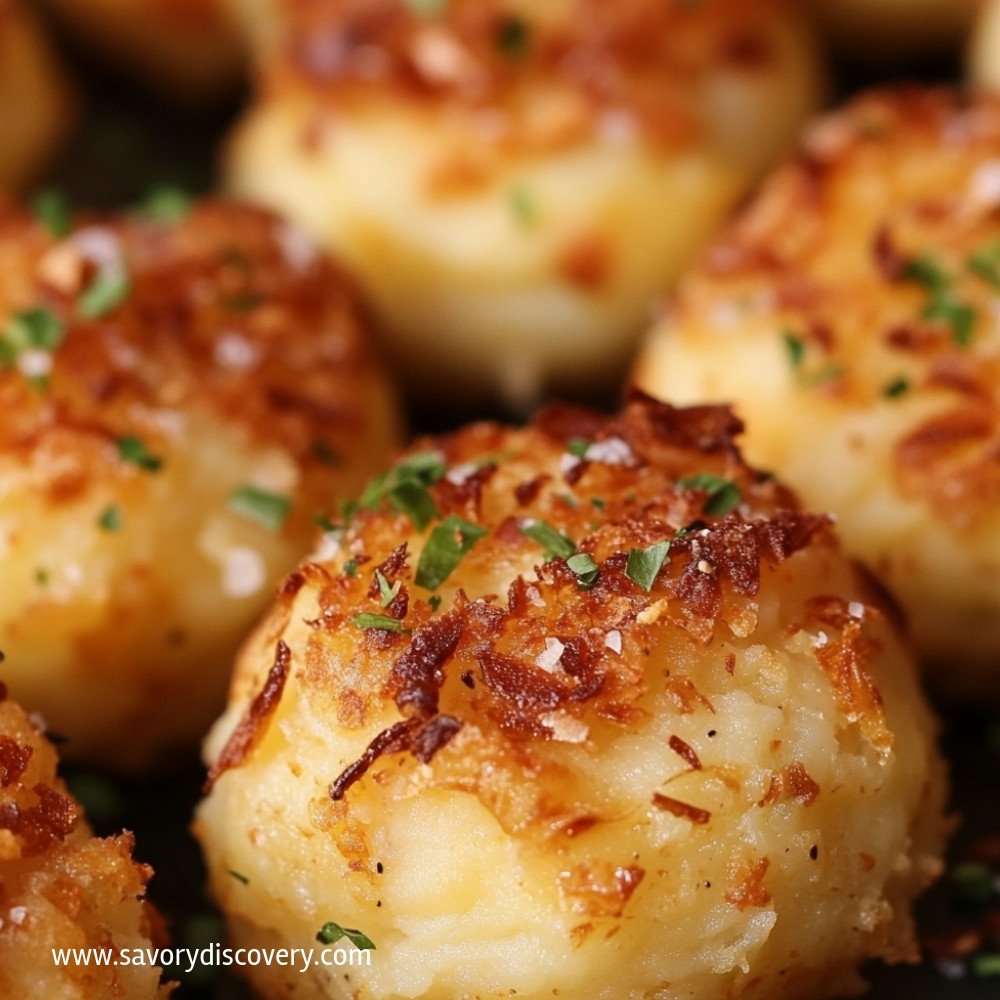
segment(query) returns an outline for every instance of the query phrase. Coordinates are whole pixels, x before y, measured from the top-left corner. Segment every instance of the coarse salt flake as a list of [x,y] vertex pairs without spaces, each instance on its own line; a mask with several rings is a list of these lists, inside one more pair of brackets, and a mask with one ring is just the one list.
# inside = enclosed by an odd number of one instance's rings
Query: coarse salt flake
[[232,597],[246,597],[257,593],[265,586],[266,576],[264,560],[257,550],[247,547],[238,546],[226,550],[223,555],[222,568],[222,584],[225,595]]

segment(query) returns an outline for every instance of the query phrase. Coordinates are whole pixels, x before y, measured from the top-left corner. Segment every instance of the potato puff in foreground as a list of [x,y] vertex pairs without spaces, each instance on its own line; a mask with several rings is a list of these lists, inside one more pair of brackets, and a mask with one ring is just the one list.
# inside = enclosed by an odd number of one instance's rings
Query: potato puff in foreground
[[160,200],[153,214],[71,220],[50,202],[39,220],[12,209],[0,214],[0,628],[11,693],[69,740],[65,753],[121,767],[141,766],[176,744],[192,745],[223,704],[229,658],[271,596],[271,587],[308,550],[316,530],[311,519],[331,495],[352,494],[386,458],[396,432],[393,400],[366,350],[364,325],[350,284],[299,231],[261,211],[234,205],[206,203],[190,209]]
[[229,184],[238,193],[282,210],[335,250],[360,277],[380,316],[392,355],[417,395],[435,395],[443,373],[450,380],[448,398],[493,395],[514,406],[530,404],[544,388],[603,389],[623,368],[655,294],[666,289],[734,201],[794,137],[802,120],[820,104],[817,55],[791,6],[772,0],[627,0],[613,4],[589,0],[450,0],[437,4],[320,0],[276,5],[284,26],[264,63],[257,101],[235,132],[228,157]]
[[0,130],[4,138],[0,146],[0,191],[15,191],[25,187],[42,169],[47,158],[67,125],[73,103],[69,89],[56,64],[55,57],[41,31],[30,3],[19,0],[0,0]]
[[56,751],[21,708],[8,698],[4,685],[0,683],[0,996],[33,1000],[117,1000],[121,998],[166,998],[171,990],[159,984],[160,968],[137,965],[103,966],[78,962],[56,965],[52,949],[143,949],[152,947],[150,938],[157,919],[143,899],[151,869],[133,862],[131,834],[103,839],[91,835],[80,809],[56,774]]
[[89,49],[139,80],[162,98],[193,104],[210,102],[232,95],[240,80],[247,58],[247,46],[227,0],[41,0],[58,19]]
[[846,547],[867,561],[894,591],[909,614],[920,652],[941,668],[936,678],[945,692],[965,698],[1000,695],[1000,332],[997,311],[1000,269],[1000,100],[941,90],[904,89],[865,95],[812,130],[799,157],[781,169],[686,278],[641,355],[634,378],[647,391],[680,403],[709,399],[731,401],[747,425],[746,450],[750,460],[781,475],[812,505],[835,512]]
[[211,789],[195,820],[217,899],[240,943],[306,946],[341,926],[362,932],[376,945],[370,964],[281,978],[275,970],[254,972],[263,995],[327,998],[584,997],[589,999],[842,996],[859,985],[856,968],[864,957],[914,958],[910,903],[940,868],[945,787],[931,718],[891,616],[863,575],[840,553],[826,517],[801,512],[788,491],[744,465],[732,441],[739,425],[724,408],[678,409],[639,400],[614,419],[566,409],[548,411],[523,431],[483,423],[438,440],[426,439],[366,490],[349,525],[286,580],[278,603],[242,650],[227,711],[207,741]]

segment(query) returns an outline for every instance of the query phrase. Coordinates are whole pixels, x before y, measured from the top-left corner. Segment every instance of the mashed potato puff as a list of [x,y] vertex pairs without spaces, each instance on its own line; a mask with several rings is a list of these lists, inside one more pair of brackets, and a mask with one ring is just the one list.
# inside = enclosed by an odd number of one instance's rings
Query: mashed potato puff
[[0,128],[4,134],[0,147],[0,190],[13,191],[24,188],[38,174],[69,121],[73,103],[68,86],[58,69],[53,55],[28,4],[13,0],[0,0]]
[[112,967],[74,963],[56,965],[51,949],[86,948],[134,949],[152,947],[150,938],[158,921],[143,899],[152,870],[131,860],[133,844],[130,833],[105,839],[93,838],[78,806],[56,774],[57,755],[34,721],[6,695],[6,688],[0,683],[0,995],[35,1000],[118,1000],[122,998],[167,998],[171,989],[159,985],[160,968],[134,965]]
[[743,464],[732,440],[740,424],[722,407],[681,410],[639,399],[614,419],[565,408],[548,410],[523,431],[484,424],[419,444],[366,489],[352,518],[286,580],[279,601],[242,650],[226,712],[206,742],[210,790],[195,820],[217,897],[239,942],[309,948],[316,938],[337,945],[342,927],[369,955],[302,973],[261,972],[254,983],[265,995],[370,1000],[569,996],[603,998],[829,997],[851,992],[863,957],[914,958],[910,901],[940,868],[944,782],[932,721],[888,609],[838,548],[826,517],[801,512],[787,490]]
[[903,602],[921,652],[941,668],[936,677],[944,691],[960,697],[1000,696],[1000,471],[996,458],[1000,437],[1000,339],[996,310],[1000,273],[1000,101],[942,90],[907,89],[866,95],[813,129],[799,158],[781,169],[687,278],[647,343],[634,377],[646,390],[677,402],[710,399],[731,401],[749,428],[745,446],[750,460],[778,472],[812,504],[835,512],[847,547],[867,561]]
[[225,0],[42,0],[83,44],[141,81],[160,96],[172,101],[200,104],[231,94],[240,80],[246,60],[246,45]]
[[210,202],[192,208],[164,203],[139,215],[71,220],[49,206],[45,224],[12,210],[0,217],[0,591],[0,647],[8,654],[10,691],[69,740],[66,753],[124,767],[139,766],[171,745],[195,742],[223,702],[228,657],[270,598],[271,587],[307,550],[316,531],[312,518],[331,495],[350,494],[386,459],[396,431],[396,410],[386,385],[366,352],[364,324],[350,283],[295,229],[256,209]]
[[359,275],[379,314],[391,355],[417,395],[427,396],[446,376],[450,398],[496,395],[512,406],[527,406],[545,387],[575,390],[605,386],[624,365],[654,295],[666,288],[753,178],[791,141],[804,117],[817,107],[821,89],[815,52],[792,10],[770,0],[714,0],[693,5],[675,0],[629,0],[611,5],[589,0],[567,0],[539,5],[509,0],[452,0],[423,15],[403,0],[374,4],[356,2],[285,5],[283,29],[264,64],[257,101],[233,136],[228,155],[229,184],[237,193],[277,207],[335,250]]
[[861,58],[885,64],[925,55],[959,51],[968,36],[979,6],[979,0],[808,0],[818,21],[835,45],[847,56],[853,59]]

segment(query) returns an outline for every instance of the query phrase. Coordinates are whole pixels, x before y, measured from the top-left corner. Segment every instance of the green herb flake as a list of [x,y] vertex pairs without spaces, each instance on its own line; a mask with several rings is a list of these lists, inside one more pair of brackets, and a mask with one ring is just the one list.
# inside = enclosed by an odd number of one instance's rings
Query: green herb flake
[[261,489],[250,484],[244,484],[230,494],[229,503],[230,509],[258,523],[271,530],[278,530],[283,525],[289,514],[292,504],[289,497]]
[[43,567],[37,567],[34,576],[36,584],[41,587],[45,587],[49,584],[50,578],[48,570]]
[[547,561],[556,558],[567,559],[576,553],[575,544],[563,534],[544,521],[537,520],[523,522],[519,527],[519,532],[544,547]]
[[442,597],[438,594],[434,594],[428,598],[428,604],[432,612],[436,612],[439,608],[442,602]]
[[436,590],[446,580],[477,541],[487,535],[487,530],[455,515],[448,515],[433,529],[421,552],[415,577],[416,584],[428,590]]
[[904,281],[913,282],[921,285],[935,296],[943,293],[949,284],[949,280],[945,272],[934,259],[925,255],[909,259],[904,266],[900,278]]
[[588,589],[593,586],[599,575],[599,567],[590,554],[586,553],[576,553],[567,559],[567,567],[576,575],[580,589]]
[[71,230],[71,217],[68,200],[63,192],[49,188],[41,191],[35,196],[32,202],[32,209],[35,217],[56,239],[61,239],[69,234]]
[[536,200],[524,186],[517,184],[511,187],[508,192],[508,199],[511,211],[515,219],[522,227],[529,228],[537,222],[539,215],[539,208]]
[[968,862],[957,865],[951,872],[951,889],[956,899],[964,904],[980,905],[988,902],[995,896],[995,891],[993,873],[988,865],[978,862]]
[[703,513],[720,517],[731,512],[738,506],[742,499],[739,488],[732,481],[711,473],[700,473],[677,480],[677,486],[686,490],[700,489],[708,492],[708,498],[702,508]]
[[[0,365],[6,368],[11,368],[17,365],[23,353],[32,350],[52,353],[62,343],[65,333],[65,327],[59,316],[48,307],[36,307],[15,313],[0,337]],[[34,375],[28,380],[35,382],[42,380],[44,384],[43,389],[48,387],[48,378],[43,375]]]
[[117,447],[119,456],[122,460],[135,465],[147,472],[157,472],[162,468],[163,462],[162,458],[151,453],[141,439],[135,436],[127,435],[117,439]]
[[81,317],[87,320],[93,320],[101,318],[114,310],[124,302],[131,290],[131,281],[124,269],[108,268],[98,272],[90,284],[77,300],[77,309]]
[[592,497],[590,500],[591,505],[598,510],[604,510],[606,507],[606,502],[604,498],[596,497]]
[[418,531],[422,531],[439,513],[438,509],[426,486],[418,482],[412,481],[402,481],[388,492],[387,497],[391,506],[406,516]]
[[313,515],[312,522],[326,534],[334,533],[339,530],[338,526],[332,522],[328,516],[321,513]]
[[363,630],[370,630],[379,629],[396,633],[400,632],[402,628],[400,620],[387,615],[375,613],[364,612],[351,616],[350,621],[356,627]]
[[969,257],[966,263],[969,270],[988,284],[995,290],[1000,291],[1000,243],[996,243],[977,252]]
[[227,874],[244,885],[249,885],[250,879],[243,874],[233,869],[227,869]]
[[951,338],[958,347],[966,347],[971,342],[976,315],[975,310],[970,306],[957,302],[946,296],[941,296],[933,299],[923,311],[923,318],[931,320],[939,320],[951,327]]
[[376,946],[367,935],[358,929],[346,928],[332,921],[324,924],[317,933],[316,940],[326,945],[333,944],[345,936],[358,950],[376,950]]
[[393,468],[377,476],[367,484],[360,497],[359,506],[373,510],[384,500],[388,500],[391,505],[409,518],[417,530],[423,530],[438,514],[438,510],[427,488],[443,476],[447,469],[437,453],[416,453],[396,464]]
[[527,52],[530,40],[530,32],[528,24],[520,18],[513,16],[508,16],[501,21],[497,29],[496,40],[499,51],[508,58],[515,59],[523,57]]
[[123,524],[123,516],[120,508],[116,505],[109,505],[98,516],[97,523],[102,530],[112,533],[119,531]]
[[376,568],[375,576],[378,586],[380,607],[387,607],[398,594],[402,583],[398,580],[391,584],[380,570]]
[[568,440],[566,447],[566,451],[570,454],[578,458],[583,459],[591,443],[584,438],[575,437]]
[[662,540],[642,549],[634,548],[630,549],[625,572],[626,576],[647,593],[651,590],[658,574],[668,556],[671,544],[670,540]]
[[979,978],[987,978],[1000,977],[1000,952],[983,952],[973,956],[971,960],[971,968],[974,975]]
[[344,562],[343,571],[348,577],[353,578],[357,576],[358,572],[358,560],[355,558],[351,558]]
[[806,348],[805,342],[802,337],[786,329],[782,334],[782,338],[787,358],[793,371],[800,372],[805,360]]
[[190,194],[181,188],[173,185],[159,185],[151,189],[139,208],[139,214],[156,221],[167,223],[177,223],[187,217],[191,212],[193,200]]
[[907,393],[911,387],[909,380],[902,375],[885,384],[882,390],[882,395],[888,399],[898,399]]

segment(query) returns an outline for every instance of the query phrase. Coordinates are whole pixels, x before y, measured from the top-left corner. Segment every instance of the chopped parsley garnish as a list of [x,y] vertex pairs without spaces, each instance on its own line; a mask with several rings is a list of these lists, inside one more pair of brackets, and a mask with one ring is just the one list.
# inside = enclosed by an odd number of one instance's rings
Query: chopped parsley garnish
[[119,456],[122,460],[133,464],[146,471],[153,472],[160,470],[163,464],[163,460],[149,451],[143,441],[138,437],[127,435],[117,439],[117,445]]
[[49,571],[43,567],[37,567],[35,571],[35,581],[38,586],[44,587],[48,585],[49,581]]
[[313,523],[319,527],[324,533],[333,533],[339,530],[338,526],[332,522],[327,515],[320,513],[313,516]]
[[592,497],[590,500],[591,505],[596,509],[601,510],[605,509],[606,505],[606,501],[602,498],[598,497]]
[[432,612],[436,612],[439,608],[442,602],[442,597],[438,594],[433,594],[428,600],[428,604]]
[[972,957],[971,962],[971,967],[974,975],[980,978],[985,978],[1000,977],[1000,952],[982,952]]
[[508,193],[509,204],[514,217],[522,227],[531,227],[538,219],[538,206],[536,201],[525,187],[519,184],[511,187]]
[[139,208],[139,213],[154,220],[168,223],[177,222],[186,217],[191,211],[193,200],[190,194],[181,188],[170,185],[160,185],[152,188]]
[[807,381],[809,385],[815,386],[819,386],[838,380],[844,373],[844,365],[834,362],[830,362],[820,368],[809,377]]
[[277,530],[284,524],[292,505],[289,497],[261,489],[250,484],[245,484],[237,488],[229,497],[229,508],[271,530]]
[[883,388],[882,393],[885,398],[892,399],[896,399],[904,395],[910,390],[911,386],[909,380],[903,376],[899,376],[886,384]]
[[909,259],[904,266],[901,275],[901,280],[913,282],[921,285],[930,292],[935,295],[943,293],[947,288],[949,280],[945,272],[934,259],[925,255]]
[[117,505],[110,505],[101,512],[98,518],[97,522],[100,528],[108,532],[114,533],[120,530],[123,524],[123,518],[121,510]]
[[433,529],[421,552],[415,577],[416,584],[428,590],[435,590],[446,580],[477,541],[487,534],[486,529],[470,523],[455,515],[448,515]]
[[568,568],[577,576],[578,586],[582,589],[588,589],[593,586],[599,576],[599,566],[589,553],[576,553],[566,560]]
[[333,944],[345,936],[358,950],[376,950],[376,945],[361,931],[357,929],[347,928],[331,921],[324,924],[317,933],[316,940],[326,945]]
[[514,59],[522,57],[527,51],[530,39],[529,25],[519,17],[509,16],[503,19],[498,26],[496,38],[497,46],[501,53],[510,58]]
[[791,368],[796,372],[800,371],[804,363],[805,358],[806,348],[804,339],[791,331],[786,330],[782,333],[782,337],[785,349]]
[[630,549],[625,572],[626,576],[646,592],[651,590],[657,576],[669,553],[671,540],[662,540],[642,549],[634,548]]
[[232,877],[244,885],[248,885],[250,880],[247,876],[233,869],[227,869],[227,873]]
[[575,437],[570,439],[566,444],[566,451],[570,454],[578,458],[584,458],[591,443],[584,438]]
[[923,319],[942,322],[951,327],[952,341],[959,347],[965,347],[971,342],[976,313],[972,307],[956,300],[952,294],[950,277],[931,257],[921,256],[909,260],[902,271],[901,280],[918,283],[925,288],[930,296],[922,312]]
[[39,192],[34,198],[32,204],[33,213],[38,221],[55,237],[60,239],[68,235],[71,230],[71,217],[68,201],[64,193],[55,189],[46,189]]
[[381,570],[376,569],[375,575],[379,591],[379,601],[381,607],[387,607],[397,595],[401,586],[401,582],[397,580],[391,585]]
[[993,876],[991,869],[988,865],[980,862],[966,862],[955,866],[951,873],[951,889],[956,899],[960,902],[974,905],[987,903],[993,898],[995,890]]
[[401,622],[397,619],[390,616],[376,613],[364,612],[351,616],[350,621],[356,627],[363,630],[380,629],[392,632],[400,632],[402,628]]
[[347,576],[352,578],[357,576],[358,570],[358,560],[355,558],[350,558],[344,564],[343,571]]
[[970,306],[956,302],[945,294],[932,300],[923,311],[924,318],[932,320],[940,320],[950,326],[952,339],[958,346],[965,347],[971,342],[976,313]]
[[739,488],[732,481],[711,473],[700,473],[677,480],[677,487],[688,490],[699,489],[708,492],[708,497],[702,509],[703,513],[715,516],[723,516],[729,513],[738,506],[742,498]]
[[37,307],[15,313],[0,337],[0,365],[6,368],[16,367],[24,353],[31,350],[52,353],[62,342],[65,332],[64,324],[57,314],[47,307]]
[[77,300],[77,308],[81,317],[88,320],[101,318],[116,309],[129,295],[131,288],[130,278],[124,269],[108,268],[97,274]]
[[567,559],[576,553],[576,546],[571,540],[543,520],[527,521],[519,526],[519,530],[522,534],[536,542],[544,548],[547,560],[558,558]]
[[995,290],[1000,291],[1000,243],[996,243],[979,251],[968,258],[967,263],[968,269],[986,282]]
[[439,514],[438,509],[426,487],[422,483],[411,481],[404,481],[395,486],[388,494],[389,501],[392,506],[407,517],[417,530],[422,530]]
[[363,491],[359,501],[360,506],[371,509],[377,507],[386,498],[393,507],[408,517],[417,530],[423,530],[439,512],[427,488],[441,478],[445,472],[445,466],[437,453],[417,453],[406,458],[389,470],[372,479]]

